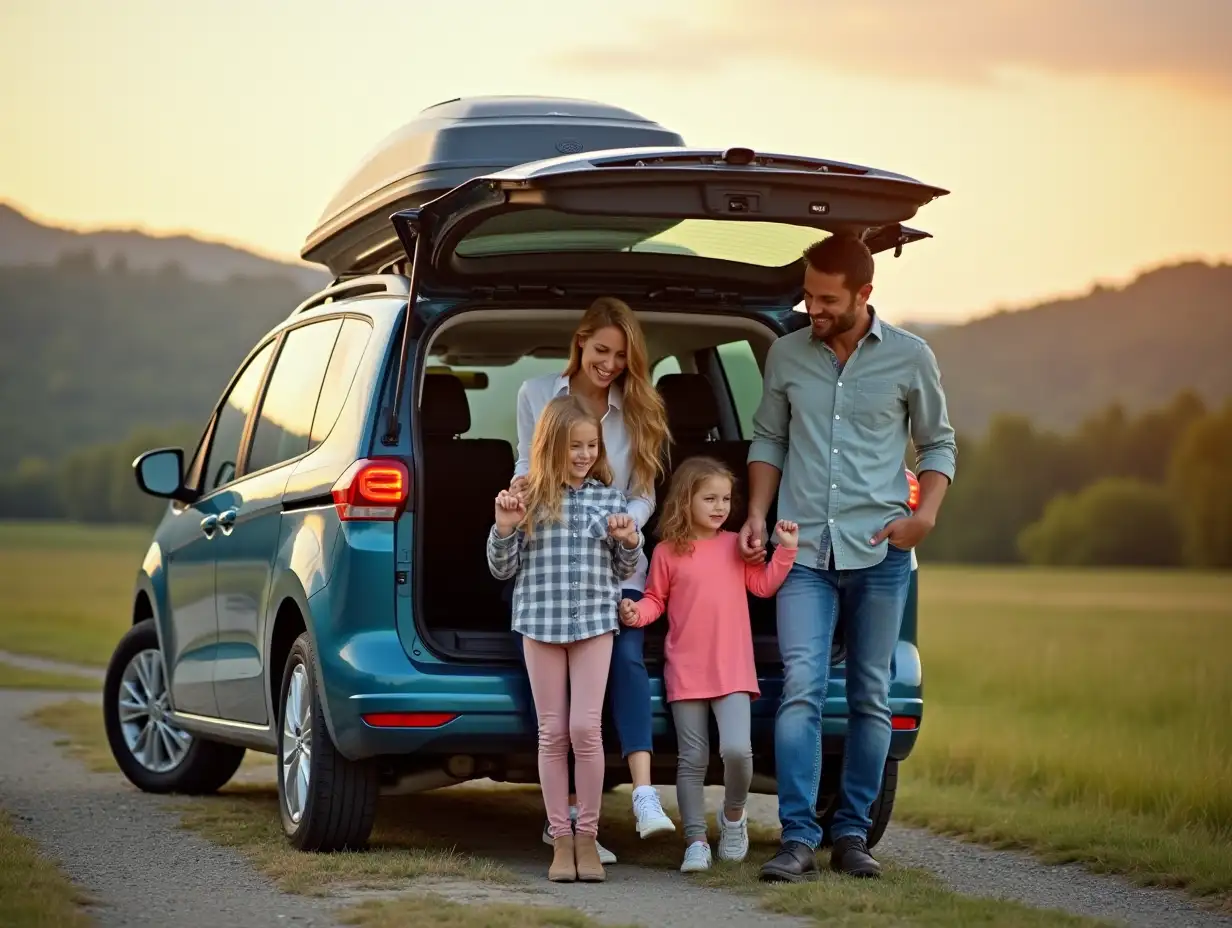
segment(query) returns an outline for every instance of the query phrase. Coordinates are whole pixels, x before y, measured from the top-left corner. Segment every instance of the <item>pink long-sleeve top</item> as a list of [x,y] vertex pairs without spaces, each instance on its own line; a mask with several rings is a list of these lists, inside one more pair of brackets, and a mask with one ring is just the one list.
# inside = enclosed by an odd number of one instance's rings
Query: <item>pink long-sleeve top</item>
[[712,538],[693,542],[693,552],[679,555],[669,542],[655,546],[644,596],[638,603],[638,626],[646,626],[660,617],[669,603],[669,627],[665,644],[667,701],[719,698],[739,691],[759,695],[746,591],[765,598],[775,595],[794,563],[795,551],[779,546],[767,563],[747,566],[740,556],[737,533],[721,532]]

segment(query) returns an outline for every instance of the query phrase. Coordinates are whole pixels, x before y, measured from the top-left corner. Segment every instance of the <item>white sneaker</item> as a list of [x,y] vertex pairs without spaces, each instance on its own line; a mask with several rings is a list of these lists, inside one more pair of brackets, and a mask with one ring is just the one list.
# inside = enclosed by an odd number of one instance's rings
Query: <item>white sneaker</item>
[[639,836],[644,839],[651,836],[675,831],[674,824],[664,811],[657,791],[651,786],[637,788],[633,793],[633,804]]
[[712,860],[711,849],[708,843],[703,841],[689,844],[686,849],[683,861],[680,868],[680,872],[685,873],[702,872],[711,868]]
[[[616,855],[596,840],[596,844],[600,861],[604,865],[615,865],[618,861]],[[549,846],[553,846],[554,842],[550,832],[550,823],[545,822],[545,824],[542,834],[543,843]],[[576,807],[570,807],[571,820],[576,830]]]
[[747,823],[747,811],[742,811],[740,820],[736,822],[728,821],[724,810],[720,809],[718,816],[720,833],[718,856],[721,861],[743,861],[747,855],[749,848],[749,841]]

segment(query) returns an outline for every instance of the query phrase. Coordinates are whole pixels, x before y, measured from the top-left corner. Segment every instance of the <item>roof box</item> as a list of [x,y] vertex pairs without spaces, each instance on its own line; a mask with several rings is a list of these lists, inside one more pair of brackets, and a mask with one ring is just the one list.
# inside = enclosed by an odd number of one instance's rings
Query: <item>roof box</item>
[[335,276],[372,272],[401,252],[389,218],[394,212],[430,201],[467,180],[525,163],[579,152],[645,146],[683,146],[681,136],[646,118],[624,109],[590,101],[543,97],[490,96],[450,100],[428,108],[377,146],[327,205],[315,229],[308,236],[300,254],[305,260],[325,265]]

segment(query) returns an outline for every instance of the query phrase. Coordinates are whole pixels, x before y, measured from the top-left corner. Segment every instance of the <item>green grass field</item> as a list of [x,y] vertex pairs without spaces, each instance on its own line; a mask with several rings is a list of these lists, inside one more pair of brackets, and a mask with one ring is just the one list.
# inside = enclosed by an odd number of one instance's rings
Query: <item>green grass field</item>
[[133,583],[152,533],[146,528],[81,526],[55,523],[0,523],[0,649],[90,665],[105,665],[118,639],[131,624]]
[[[1080,861],[1093,868],[1122,872],[1143,882],[1186,887],[1232,909],[1232,574],[1174,572],[964,568],[924,564],[921,575],[921,644],[925,665],[926,716],[918,748],[903,768],[896,818],[999,845],[1030,848],[1050,859]],[[0,649],[102,665],[129,622],[131,582],[149,538],[148,530],[0,524]]]
[[921,575],[921,646],[925,670],[925,718],[919,746],[904,768],[897,817],[995,843],[1032,848],[1055,860],[1079,860],[1094,868],[1124,872],[1144,882],[1180,886],[1232,900],[1232,574],[925,567]]

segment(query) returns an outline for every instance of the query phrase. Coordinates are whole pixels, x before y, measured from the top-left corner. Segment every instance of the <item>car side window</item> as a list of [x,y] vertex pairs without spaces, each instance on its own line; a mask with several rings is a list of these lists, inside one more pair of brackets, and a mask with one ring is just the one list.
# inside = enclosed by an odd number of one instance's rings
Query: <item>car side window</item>
[[340,318],[305,325],[289,331],[285,336],[264,396],[255,429],[245,473],[256,472],[299,456],[309,449],[313,420],[329,361],[342,324]]
[[718,345],[717,352],[735,405],[743,439],[751,439],[753,434],[753,418],[761,399],[763,388],[763,378],[751,345],[746,339]]
[[310,447],[315,447],[326,438],[337,420],[347,397],[372,332],[371,325],[365,321],[352,318],[344,321],[333,350],[324,378],[312,423]]
[[273,351],[274,342],[269,342],[250,362],[235,382],[219,412],[203,472],[205,477],[201,492],[207,493],[233,480],[237,474],[239,450],[247,420],[255,404],[262,379]]

